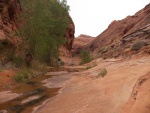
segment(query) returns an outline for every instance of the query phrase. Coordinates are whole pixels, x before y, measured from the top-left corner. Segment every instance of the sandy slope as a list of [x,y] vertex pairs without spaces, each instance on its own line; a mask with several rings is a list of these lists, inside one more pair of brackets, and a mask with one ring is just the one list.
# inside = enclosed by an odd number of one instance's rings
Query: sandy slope
[[[50,100],[45,104],[44,104],[35,112],[38,113],[150,113],[150,95],[149,97],[150,91],[150,77],[148,73],[150,72],[150,56],[146,56],[148,57],[134,58],[123,60],[110,59],[105,61],[100,59],[95,60],[89,64],[86,65],[93,65],[97,64],[98,65],[94,67],[85,71],[81,72],[78,73],[78,76],[75,76],[71,82],[64,87],[59,95],[55,97]],[[108,73],[104,78],[100,77],[101,78],[96,78],[93,76],[97,76],[100,68],[106,68],[108,72]]]

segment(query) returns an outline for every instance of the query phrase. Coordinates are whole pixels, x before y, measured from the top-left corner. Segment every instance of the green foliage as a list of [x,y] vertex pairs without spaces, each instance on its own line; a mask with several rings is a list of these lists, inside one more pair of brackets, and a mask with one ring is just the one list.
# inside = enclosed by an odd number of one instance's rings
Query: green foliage
[[28,79],[28,75],[23,73],[21,73],[17,74],[15,77],[14,75],[14,80],[17,82],[23,82]]
[[146,42],[144,41],[137,41],[132,45],[131,50],[133,51],[137,51],[141,49],[142,47],[146,45]]
[[20,56],[14,56],[12,60],[15,65],[15,66],[20,67],[23,65],[23,58]]
[[104,68],[102,69],[101,69],[97,76],[98,79],[100,76],[103,77],[107,74],[107,70]]
[[80,55],[81,59],[81,64],[84,64],[90,62],[92,59],[92,57],[91,57],[89,52],[86,50],[82,50],[81,53],[81,57]]
[[21,69],[20,69],[16,75],[15,77],[14,75],[14,80],[17,82],[22,83],[20,82],[25,82],[35,76],[33,70],[27,68],[23,68]]
[[26,82],[30,79],[39,75],[42,75],[46,73],[47,71],[46,65],[41,63],[38,61],[33,61],[33,63],[32,68],[26,68],[24,67],[20,68],[20,69],[17,73],[15,77],[14,75],[14,80],[17,82]]
[[61,2],[57,0],[21,0],[22,3],[24,11],[23,11],[18,20],[21,24],[22,23],[19,30],[19,34],[24,40],[22,46],[23,44],[23,50],[26,51],[31,51],[29,52],[33,53],[33,57],[43,62],[45,62],[47,55],[50,54],[50,57],[58,57],[58,47],[66,42],[64,35],[69,24],[68,13],[68,5],[67,5],[65,0],[64,0]]

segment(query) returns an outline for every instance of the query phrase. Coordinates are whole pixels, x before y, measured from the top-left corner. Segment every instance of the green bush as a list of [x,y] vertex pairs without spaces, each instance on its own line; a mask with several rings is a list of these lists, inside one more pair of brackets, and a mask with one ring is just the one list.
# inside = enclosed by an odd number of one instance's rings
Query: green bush
[[15,81],[18,82],[23,82],[27,80],[28,80],[28,75],[23,73],[20,73],[15,76],[14,77]]
[[20,83],[21,82],[25,82],[30,79],[33,75],[32,71],[29,69],[23,68],[25,69],[22,69],[19,71],[18,72],[16,75],[15,77],[14,75],[14,79],[15,81]]
[[102,69],[101,69],[97,76],[98,79],[100,76],[103,77],[107,74],[107,70],[104,68]]
[[144,41],[137,41],[132,45],[131,50],[133,51],[137,51],[141,49],[142,47],[146,45],[146,42]]
[[67,5],[65,0],[64,0],[61,2],[58,0],[21,0],[22,5],[24,10],[23,11],[19,17],[18,20],[21,24],[19,31],[18,33],[17,31],[17,35],[20,35],[24,40],[22,46],[22,50],[31,52],[34,58],[42,62],[46,62],[46,58],[48,54],[51,57],[58,57],[58,47],[61,45],[66,43],[66,41],[64,37],[64,35],[68,26],[69,26],[70,21],[68,17],[68,5]]
[[81,53],[80,57],[81,59],[81,64],[84,64],[90,62],[92,59],[92,57],[91,57],[89,52],[86,50],[82,50]]

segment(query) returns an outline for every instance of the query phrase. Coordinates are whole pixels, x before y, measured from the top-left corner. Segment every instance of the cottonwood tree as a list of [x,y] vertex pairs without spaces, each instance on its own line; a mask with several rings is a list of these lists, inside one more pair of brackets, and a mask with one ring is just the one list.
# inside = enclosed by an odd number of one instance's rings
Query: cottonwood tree
[[64,35],[69,24],[68,13],[69,7],[67,4],[66,0],[61,1],[55,0],[22,0],[21,2],[23,9],[23,10],[18,20],[20,23],[20,28],[18,33],[22,38],[23,40],[21,45],[24,47],[21,47],[25,54],[28,50],[28,52],[32,53],[33,57],[37,59],[42,62],[45,62],[47,57],[58,57],[58,52],[57,48],[61,45],[65,43],[66,41],[64,37]]

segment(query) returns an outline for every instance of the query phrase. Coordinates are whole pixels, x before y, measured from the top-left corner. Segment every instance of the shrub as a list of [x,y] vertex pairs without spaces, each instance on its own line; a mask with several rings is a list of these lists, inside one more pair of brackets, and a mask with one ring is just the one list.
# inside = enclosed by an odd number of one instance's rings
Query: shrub
[[102,77],[103,77],[107,74],[107,70],[104,68],[102,69],[101,69],[97,76],[97,78],[101,76]]
[[146,42],[144,41],[137,41],[132,45],[131,50],[133,51],[137,51],[141,49],[142,47],[146,45]]
[[89,52],[86,50],[82,50],[81,53],[81,57],[80,55],[81,59],[81,64],[84,64],[90,62],[92,59],[92,57],[91,57]]
[[29,78],[27,74],[23,73],[21,73],[17,74],[15,77],[14,75],[14,80],[17,82],[23,82],[27,80],[29,79],[27,78]]
[[33,75],[32,71],[29,69],[21,69],[16,75],[15,77],[14,75],[14,79],[15,81],[20,83],[21,82],[25,82],[30,79]]

